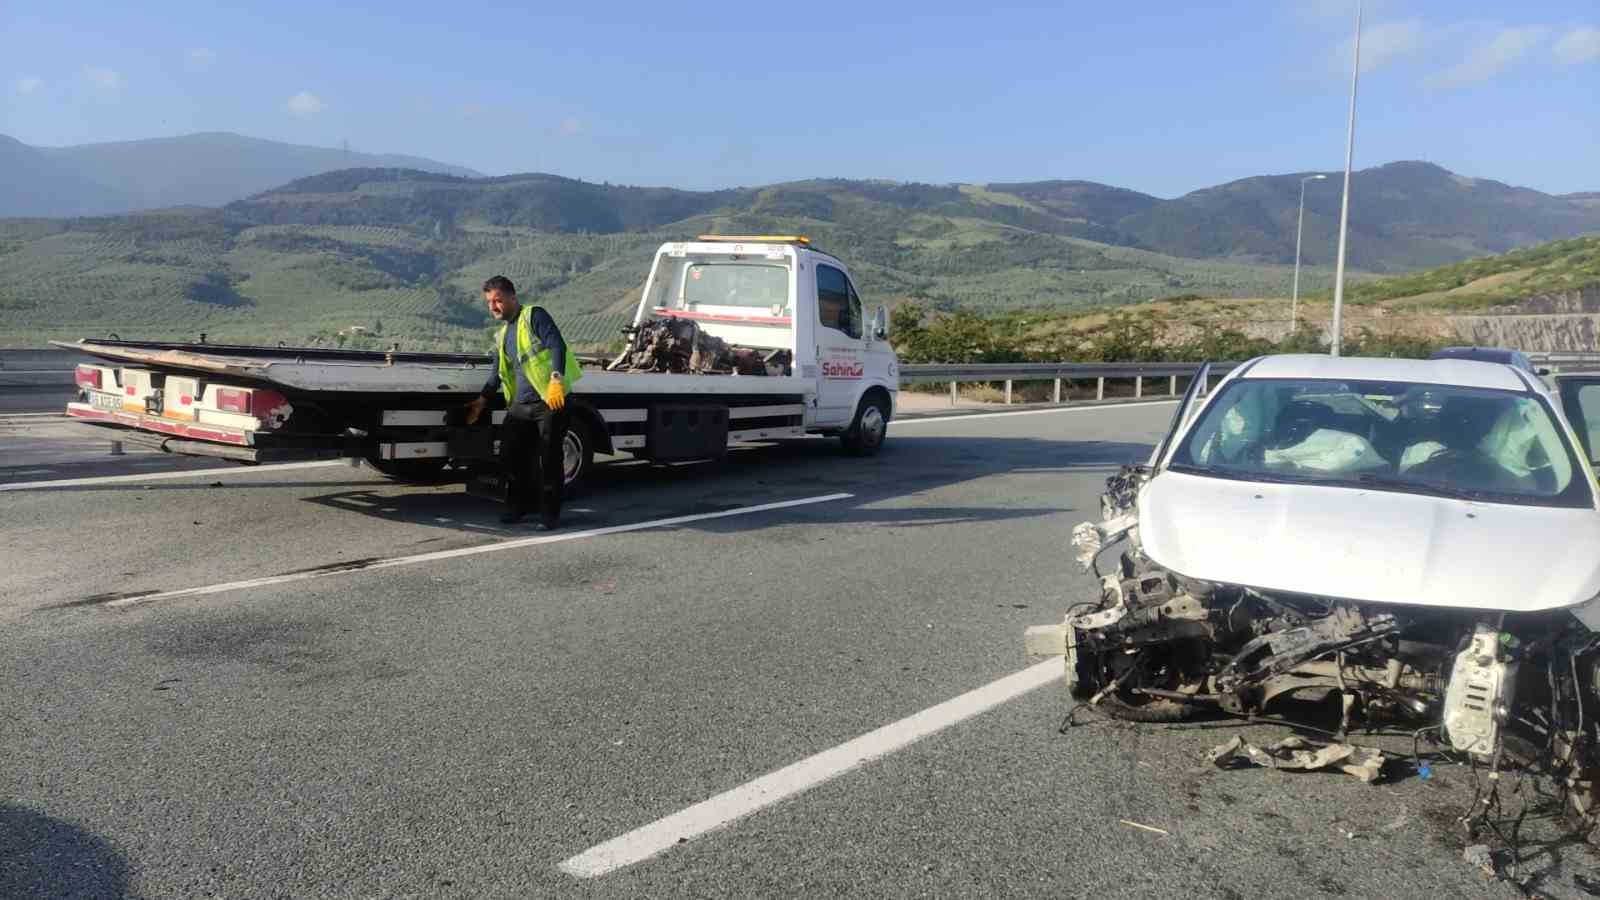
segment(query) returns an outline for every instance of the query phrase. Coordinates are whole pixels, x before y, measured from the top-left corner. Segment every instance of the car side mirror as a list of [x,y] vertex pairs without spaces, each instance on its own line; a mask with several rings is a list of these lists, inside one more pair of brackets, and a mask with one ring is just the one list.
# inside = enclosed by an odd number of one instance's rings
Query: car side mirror
[[888,334],[888,311],[886,306],[879,306],[874,313],[871,332],[875,339],[882,340],[887,338]]

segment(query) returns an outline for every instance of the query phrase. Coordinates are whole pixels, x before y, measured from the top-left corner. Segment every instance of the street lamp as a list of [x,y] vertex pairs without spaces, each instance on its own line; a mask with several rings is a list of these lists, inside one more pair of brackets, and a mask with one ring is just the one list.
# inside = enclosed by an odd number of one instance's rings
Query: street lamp
[[1336,270],[1336,278],[1332,316],[1332,333],[1330,356],[1340,356],[1342,325],[1342,310],[1351,171],[1359,65],[1362,16],[1362,3],[1358,1],[1358,5],[1354,45],[1354,55],[1350,100],[1344,180]]
[[1314,180],[1325,180],[1327,176],[1323,174],[1317,174],[1300,179],[1300,197],[1294,272],[1291,314],[1291,337],[1297,332],[1297,311],[1298,289],[1300,273],[1301,239],[1303,228],[1303,221],[1305,186],[1307,181]]

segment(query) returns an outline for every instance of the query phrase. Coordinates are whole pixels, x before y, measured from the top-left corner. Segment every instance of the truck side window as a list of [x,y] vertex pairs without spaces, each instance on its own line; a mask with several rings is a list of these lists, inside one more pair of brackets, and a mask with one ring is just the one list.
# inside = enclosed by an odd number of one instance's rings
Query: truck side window
[[818,313],[820,322],[823,326],[837,330],[853,338],[859,339],[862,335],[862,325],[859,299],[854,296],[854,292],[843,272],[837,268],[818,264],[816,270]]

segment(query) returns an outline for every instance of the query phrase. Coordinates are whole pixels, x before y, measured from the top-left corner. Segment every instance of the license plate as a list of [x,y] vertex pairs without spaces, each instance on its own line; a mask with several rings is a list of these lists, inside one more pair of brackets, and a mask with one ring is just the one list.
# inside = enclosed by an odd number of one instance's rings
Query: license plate
[[121,409],[121,397],[114,394],[95,392],[90,393],[90,403],[93,408],[99,410],[115,411]]

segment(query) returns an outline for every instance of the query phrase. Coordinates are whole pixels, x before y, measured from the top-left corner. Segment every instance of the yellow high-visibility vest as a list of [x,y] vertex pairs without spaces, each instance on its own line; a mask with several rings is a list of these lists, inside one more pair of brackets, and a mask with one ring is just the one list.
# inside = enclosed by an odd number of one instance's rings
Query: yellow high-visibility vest
[[[527,306],[522,308],[517,321],[517,350],[523,373],[530,384],[542,399],[546,396],[552,370],[551,352],[531,329],[531,318],[534,307]],[[508,407],[515,401],[516,378],[509,360],[503,351],[507,325],[503,323],[497,332],[495,348],[502,394]],[[576,356],[568,345],[562,379],[568,389],[583,376]]]

